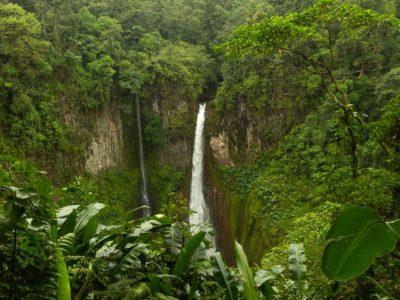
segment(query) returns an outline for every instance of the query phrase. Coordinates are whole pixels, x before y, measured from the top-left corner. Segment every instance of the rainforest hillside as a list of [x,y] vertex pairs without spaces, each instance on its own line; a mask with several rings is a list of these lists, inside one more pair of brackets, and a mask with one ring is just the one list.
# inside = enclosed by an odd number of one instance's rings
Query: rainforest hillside
[[386,299],[400,299],[400,70],[400,0],[392,0],[43,0],[0,1],[0,299]]

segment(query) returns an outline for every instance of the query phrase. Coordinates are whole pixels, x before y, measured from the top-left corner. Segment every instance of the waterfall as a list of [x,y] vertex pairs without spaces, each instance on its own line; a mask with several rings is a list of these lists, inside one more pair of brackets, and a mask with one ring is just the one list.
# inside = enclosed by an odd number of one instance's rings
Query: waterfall
[[194,146],[193,159],[192,176],[191,185],[190,206],[190,210],[194,212],[190,213],[189,222],[192,225],[199,225],[203,223],[210,223],[210,218],[207,204],[205,201],[203,189],[203,168],[204,146],[204,137],[203,135],[205,118],[206,104],[202,103],[199,107],[199,111],[197,116],[197,120],[195,134]]
[[141,187],[142,201],[142,205],[149,207],[144,210],[144,215],[146,216],[150,215],[151,211],[150,206],[150,202],[148,194],[147,185],[147,180],[145,164],[143,146],[142,134],[141,117],[139,99],[138,95],[136,95],[135,98],[136,110],[137,130],[139,146],[140,167],[141,171]]

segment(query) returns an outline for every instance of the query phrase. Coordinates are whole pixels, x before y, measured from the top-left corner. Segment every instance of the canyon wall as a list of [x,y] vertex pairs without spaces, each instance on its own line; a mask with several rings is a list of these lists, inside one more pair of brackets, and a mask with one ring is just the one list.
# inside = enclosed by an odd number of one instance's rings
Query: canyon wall
[[[61,99],[62,113],[62,121],[67,126],[77,141],[75,141],[77,150],[68,156],[63,155],[64,159],[62,163],[68,167],[72,168],[79,173],[87,172],[93,175],[99,174],[100,172],[109,168],[120,166],[124,161],[126,156],[124,152],[126,146],[124,141],[128,140],[132,143],[132,138],[126,139],[128,133],[125,133],[120,109],[116,101],[104,104],[99,108],[86,114],[64,105],[66,103],[65,99]],[[134,151],[133,148],[129,151]]]
[[233,187],[226,186],[222,170],[220,169],[245,166],[252,162],[260,154],[273,147],[297,124],[303,120],[308,111],[288,108],[283,109],[271,98],[263,107],[256,107],[241,97],[237,97],[230,109],[219,111],[211,108],[208,115],[205,169],[205,178],[207,195],[212,209],[215,226],[219,232],[217,242],[227,261],[233,263],[233,242],[236,238],[244,247],[251,262],[259,262],[269,242],[267,238],[268,233],[264,227],[262,205],[256,196],[250,194],[245,196],[236,194]]
[[123,137],[124,133],[119,108],[115,105],[112,104],[104,107],[101,111],[95,113],[95,121],[93,133],[93,136],[90,137],[91,141],[87,151],[85,163],[85,170],[94,175],[98,174],[102,170],[120,165],[123,159],[123,151],[124,147],[123,142]]

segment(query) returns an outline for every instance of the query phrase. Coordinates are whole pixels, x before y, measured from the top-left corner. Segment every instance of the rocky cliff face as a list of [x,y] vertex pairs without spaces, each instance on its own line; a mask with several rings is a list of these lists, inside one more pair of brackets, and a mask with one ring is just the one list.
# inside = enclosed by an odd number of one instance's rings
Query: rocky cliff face
[[[73,168],[79,173],[88,172],[94,175],[107,168],[118,166],[122,163],[124,155],[124,138],[123,126],[120,111],[117,103],[112,102],[95,111],[85,114],[81,112],[72,110],[65,105],[62,105],[62,111],[63,121],[80,141],[79,147],[80,149],[74,157],[70,157],[68,161],[64,161],[64,163],[74,164]],[[65,99],[61,99],[61,104],[66,103]]]
[[119,165],[122,161],[123,155],[123,130],[121,117],[118,108],[114,105],[104,107],[100,112],[95,113],[95,118],[94,133],[91,139],[90,144],[87,150],[85,165],[85,170],[95,175],[101,170]]
[[218,163],[219,165],[226,166],[234,166],[234,164],[230,156],[229,149],[229,141],[227,133],[223,130],[222,132],[215,136],[211,136],[209,142],[211,150],[213,157]]
[[229,104],[225,104],[220,107],[222,103],[217,103],[218,109],[213,110],[211,134],[210,143],[214,158],[223,165],[227,166],[246,163],[254,159],[261,153],[273,146],[283,138],[290,130],[294,126],[302,122],[307,114],[313,106],[304,99],[303,103],[297,94],[286,94],[286,90],[277,92],[278,87],[271,87],[267,94],[261,96],[266,99],[260,104],[243,95],[239,95],[234,99],[229,99]]
[[234,166],[235,164],[246,163],[256,157],[265,147],[262,142],[263,131],[265,120],[260,119],[257,115],[251,116],[245,111],[240,118],[234,113],[221,116],[219,127],[219,131],[215,132],[212,136],[209,141],[212,150],[213,156],[222,166]]

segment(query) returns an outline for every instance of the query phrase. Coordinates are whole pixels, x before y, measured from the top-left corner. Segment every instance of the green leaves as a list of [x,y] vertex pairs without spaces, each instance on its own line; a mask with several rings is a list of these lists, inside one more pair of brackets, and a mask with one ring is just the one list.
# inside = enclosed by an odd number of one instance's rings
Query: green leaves
[[248,262],[247,257],[241,245],[235,240],[234,251],[237,265],[240,277],[240,280],[234,277],[231,272],[225,264],[220,253],[216,252],[210,257],[213,269],[214,278],[220,286],[224,289],[225,295],[225,299],[235,300],[241,298],[242,293],[246,300],[261,299],[273,299],[275,291],[270,283],[271,280],[275,278],[278,273],[282,271],[281,269],[277,270],[258,270],[254,276]]
[[76,220],[77,213],[75,208],[80,207],[77,205],[72,206],[63,207],[57,215],[59,229],[58,232],[58,236],[61,237],[65,235],[66,234],[74,232],[74,231]]
[[225,289],[225,295],[227,299],[236,300],[238,296],[238,290],[236,284],[233,280],[232,276],[228,268],[224,262],[220,252],[215,252],[211,257],[211,262],[213,266],[213,273],[215,278],[219,285]]
[[74,231],[77,232],[81,231],[88,224],[92,217],[93,217],[98,214],[100,210],[104,208],[105,205],[101,203],[94,203],[89,205],[77,215],[77,219]]
[[266,299],[273,299],[274,291],[272,287],[269,282],[271,279],[275,278],[275,274],[271,271],[263,270],[258,270],[255,275],[254,278],[255,281],[258,289],[265,298]]
[[289,251],[289,263],[290,279],[295,283],[296,290],[299,296],[303,296],[308,287],[306,276],[306,266],[304,263],[306,259],[304,252],[303,244],[290,244]]
[[59,238],[70,233],[78,234],[78,233],[82,232],[82,239],[83,243],[86,243],[96,234],[98,223],[95,217],[105,205],[101,203],[92,203],[78,213],[76,212],[80,205],[71,205],[60,208],[57,212],[58,234]]
[[236,259],[237,265],[243,284],[244,291],[244,295],[246,300],[254,300],[258,299],[258,293],[255,281],[254,280],[253,275],[248,263],[247,257],[242,247],[236,240],[234,246],[234,251]]
[[205,232],[201,231],[200,231],[189,240],[185,245],[179,255],[175,264],[174,270],[174,274],[179,277],[181,277],[185,271],[186,271],[190,264],[193,256],[203,240],[206,234]]
[[146,250],[146,245],[141,243],[135,245],[124,255],[122,257],[117,265],[116,264],[115,270],[117,271],[124,272],[128,270],[133,267],[136,267],[140,265],[139,255],[144,251]]
[[65,264],[64,257],[62,251],[60,247],[56,246],[55,249],[56,268],[58,277],[57,278],[57,299],[60,300],[70,300],[71,298],[71,294],[69,281],[69,277],[67,268]]
[[161,293],[164,295],[170,296],[171,294],[171,286],[167,284],[165,284],[160,276],[156,276],[156,275],[151,274],[149,275],[148,276],[149,281],[148,285],[151,289],[153,293]]
[[68,270],[65,263],[62,247],[66,248],[69,246],[62,245],[56,240],[57,236],[57,232],[58,228],[56,224],[50,225],[51,236],[53,240],[53,245],[55,261],[57,274],[57,300],[71,300],[71,294],[69,278]]
[[58,239],[58,247],[62,250],[63,254],[67,255],[73,252],[75,244],[75,233],[72,232],[62,236]]
[[221,46],[217,47],[217,50],[222,50],[226,56],[236,58],[248,54],[256,55],[261,54],[265,55],[285,51],[296,53],[298,52],[293,50],[293,46],[305,41],[317,43],[323,46],[330,43],[330,37],[322,28],[331,30],[335,27],[343,32],[350,32],[362,28],[372,28],[388,26],[398,26],[399,22],[396,18],[389,16],[381,15],[373,11],[364,9],[359,6],[340,1],[330,0],[325,1],[317,1],[316,4],[300,12],[289,14],[285,16],[274,16],[256,24],[238,27],[232,39]]
[[340,215],[332,226],[327,236],[328,243],[325,249],[322,262],[322,268],[325,275],[334,280],[343,281],[351,279],[360,275],[368,269],[376,257],[381,257],[393,251],[400,235],[399,226],[399,221],[388,223],[384,222],[378,214],[373,210],[369,208],[357,206],[353,206],[348,208]]

